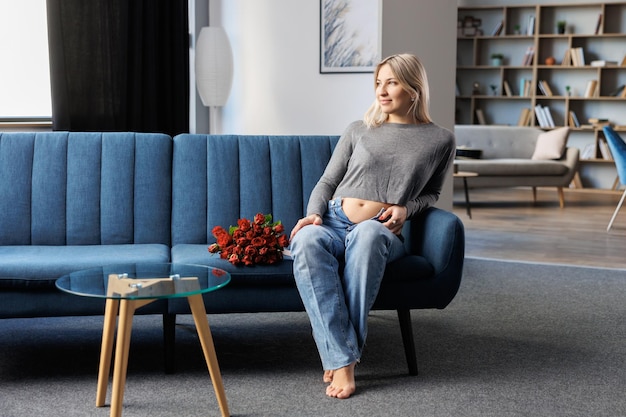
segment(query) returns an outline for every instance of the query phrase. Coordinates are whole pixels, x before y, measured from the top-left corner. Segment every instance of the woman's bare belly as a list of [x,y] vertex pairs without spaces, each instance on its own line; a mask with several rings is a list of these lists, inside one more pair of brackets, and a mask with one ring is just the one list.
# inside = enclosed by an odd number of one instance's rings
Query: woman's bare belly
[[371,218],[379,213],[381,209],[386,209],[394,204],[391,204],[355,198],[342,198],[342,208],[347,217],[354,223],[358,223]]

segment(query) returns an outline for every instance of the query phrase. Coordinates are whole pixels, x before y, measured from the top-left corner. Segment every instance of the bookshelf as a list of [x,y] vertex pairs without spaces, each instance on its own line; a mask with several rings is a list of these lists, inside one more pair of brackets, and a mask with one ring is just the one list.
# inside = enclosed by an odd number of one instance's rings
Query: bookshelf
[[[626,25],[626,2],[615,3],[547,4],[511,6],[478,6],[458,8],[457,43],[457,88],[455,124],[467,124],[530,125],[548,129],[566,126],[571,128],[570,145],[582,149],[594,146],[590,159],[581,159],[581,163],[614,164],[611,160],[602,158],[600,150],[601,126],[590,123],[590,119],[607,119],[619,132],[626,132]],[[504,59],[495,66],[490,56],[501,53]],[[558,22],[565,22],[565,33],[559,33]],[[597,181],[589,181],[594,188],[598,186]]]

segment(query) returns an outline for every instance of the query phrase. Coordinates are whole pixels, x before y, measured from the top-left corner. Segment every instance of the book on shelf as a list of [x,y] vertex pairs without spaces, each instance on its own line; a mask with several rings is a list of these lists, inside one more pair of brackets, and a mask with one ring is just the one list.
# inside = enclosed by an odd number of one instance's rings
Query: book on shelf
[[506,96],[510,97],[513,95],[509,84],[507,80],[504,80],[503,83],[503,88]]
[[579,128],[580,126],[580,124],[576,114],[574,111],[570,110],[569,113],[569,125],[570,127]]
[[503,27],[503,21],[499,21],[501,22],[498,22],[492,31],[491,36],[498,36],[501,34]]
[[535,16],[533,15],[532,14],[529,18],[527,29],[527,35],[534,35],[535,31]]
[[538,83],[539,90],[540,90],[543,95],[548,96],[553,96],[552,90],[551,89],[547,81],[543,80],[539,80]]
[[601,13],[599,13],[594,33],[595,35],[601,34],[602,30],[602,26],[603,14]]
[[528,66],[532,65],[535,51],[534,46],[529,46],[526,50],[523,58],[522,65],[523,66]]
[[588,123],[595,126],[602,126],[610,124],[610,120],[607,118],[588,118]]
[[626,85],[622,84],[615,90],[609,94],[609,96],[616,97],[623,97],[624,91],[626,87]]
[[544,106],[543,109],[543,111],[545,115],[548,126],[548,127],[553,128],[555,127],[555,125],[550,108],[548,106]]
[[617,61],[603,60],[594,60],[590,62],[590,65],[594,67],[602,67],[613,66],[617,66],[618,62]]
[[564,66],[570,66],[572,65],[571,52],[571,48],[570,50],[569,48],[565,50],[564,56],[561,62],[561,65]]
[[589,80],[586,87],[584,95],[585,98],[589,98],[596,97],[597,89],[598,85],[598,81],[594,79],[595,80]]
[[608,160],[613,160],[613,158],[607,143],[605,139],[603,138],[599,138],[598,142],[598,146],[600,151],[600,155],[603,159]]
[[475,112],[476,114],[476,118],[479,124],[483,125],[487,125],[483,110],[482,112],[482,109],[476,109]]
[[528,97],[530,96],[531,86],[531,80],[523,78],[521,78],[519,84],[519,96],[522,97]]
[[519,116],[517,125],[520,126],[530,126],[531,124],[533,111],[529,108],[523,108],[521,111]]
[[595,154],[596,150],[595,148],[596,148],[594,143],[588,143],[582,150],[580,154],[580,159],[589,160],[589,159],[593,159],[597,156]]
[[548,106],[543,106],[538,103],[535,107],[535,114],[540,127],[543,128],[551,128],[555,127],[554,121],[552,117],[551,112]]
[[569,54],[571,61],[571,65],[576,66],[584,66],[585,64],[584,51],[582,47],[575,47],[569,49]]

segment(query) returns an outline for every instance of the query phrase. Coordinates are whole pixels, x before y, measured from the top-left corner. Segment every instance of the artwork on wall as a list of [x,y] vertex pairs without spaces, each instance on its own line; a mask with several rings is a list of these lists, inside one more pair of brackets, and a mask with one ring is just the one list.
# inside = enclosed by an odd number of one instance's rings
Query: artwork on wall
[[372,72],[380,59],[381,0],[320,0],[320,73],[349,73]]

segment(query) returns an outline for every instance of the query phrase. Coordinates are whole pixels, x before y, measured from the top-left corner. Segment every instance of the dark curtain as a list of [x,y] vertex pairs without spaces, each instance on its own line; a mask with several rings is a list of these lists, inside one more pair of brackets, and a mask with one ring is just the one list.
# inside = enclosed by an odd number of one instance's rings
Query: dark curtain
[[53,129],[71,131],[115,131],[160,132],[172,135],[189,131],[189,53],[188,0],[47,0]]

